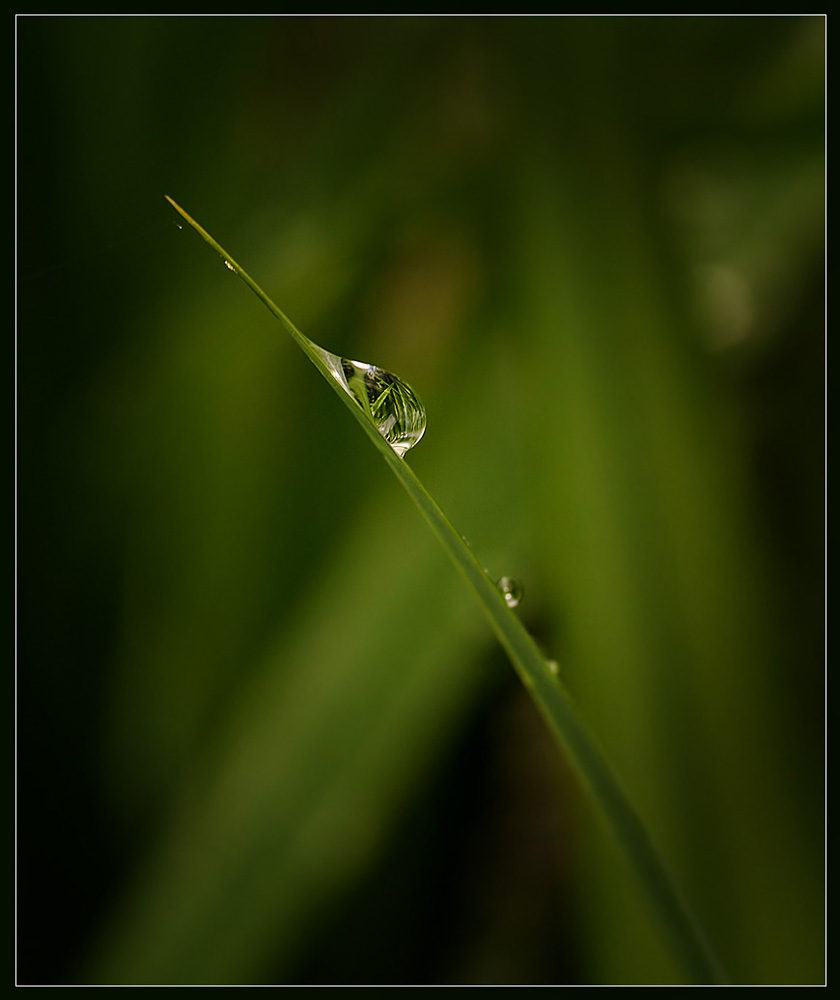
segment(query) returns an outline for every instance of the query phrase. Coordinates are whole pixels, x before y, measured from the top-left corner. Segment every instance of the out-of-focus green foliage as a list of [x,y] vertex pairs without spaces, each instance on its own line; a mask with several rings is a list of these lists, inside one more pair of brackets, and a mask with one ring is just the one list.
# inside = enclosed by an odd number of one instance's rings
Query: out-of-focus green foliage
[[26,983],[649,983],[678,981],[622,858],[597,829],[469,597],[377,456],[276,322],[189,232],[178,232],[163,194],[177,198],[228,247],[304,331],[332,352],[381,364],[407,379],[425,401],[430,429],[409,460],[491,572],[524,580],[523,619],[560,668],[739,983],[817,983],[823,979],[823,21],[821,17],[514,18],[166,17],[20,17],[17,22],[18,246],[18,981]]

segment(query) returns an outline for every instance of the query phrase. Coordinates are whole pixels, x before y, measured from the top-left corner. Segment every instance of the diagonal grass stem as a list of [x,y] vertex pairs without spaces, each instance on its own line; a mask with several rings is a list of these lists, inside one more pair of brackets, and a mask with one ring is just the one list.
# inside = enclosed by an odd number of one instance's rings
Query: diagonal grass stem
[[167,196],[167,201],[209,244],[276,317],[346,405],[382,455],[474,593],[490,625],[557,741],[563,748],[580,781],[623,848],[642,885],[689,984],[726,984],[726,977],[700,925],[669,872],[662,857],[618,781],[593,736],[587,730],[571,698],[534,641],[460,535],[406,462],[397,455],[359,404],[340,386],[325,360],[324,352],[301,332],[240,265],[177,203]]

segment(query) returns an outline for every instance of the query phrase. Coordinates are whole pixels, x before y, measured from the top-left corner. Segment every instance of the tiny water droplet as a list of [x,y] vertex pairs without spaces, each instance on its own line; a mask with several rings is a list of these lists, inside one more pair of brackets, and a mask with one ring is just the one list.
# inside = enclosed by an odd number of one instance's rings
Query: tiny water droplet
[[423,437],[426,425],[426,415],[422,404],[410,387],[394,375],[376,366],[361,362],[341,358],[313,345],[324,360],[337,382],[360,406],[400,459]]
[[559,666],[557,660],[548,660],[547,665],[549,672],[556,676],[559,672]]
[[515,608],[521,601],[524,595],[524,589],[520,583],[511,577],[503,576],[498,580],[496,585],[504,598],[508,607]]
[[226,259],[224,259],[224,263],[227,268],[231,271],[235,273],[236,273],[236,269],[230,261]]

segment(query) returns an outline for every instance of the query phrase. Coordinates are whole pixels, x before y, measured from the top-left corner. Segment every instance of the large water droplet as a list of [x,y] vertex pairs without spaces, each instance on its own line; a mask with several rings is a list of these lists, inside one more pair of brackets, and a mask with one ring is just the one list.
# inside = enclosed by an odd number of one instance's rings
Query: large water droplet
[[508,607],[515,608],[520,602],[524,595],[524,589],[518,581],[511,577],[503,576],[498,580],[496,585],[503,596]]
[[426,415],[422,404],[410,387],[397,377],[381,368],[361,362],[344,359],[316,347],[338,383],[360,406],[400,459],[423,437],[426,425]]

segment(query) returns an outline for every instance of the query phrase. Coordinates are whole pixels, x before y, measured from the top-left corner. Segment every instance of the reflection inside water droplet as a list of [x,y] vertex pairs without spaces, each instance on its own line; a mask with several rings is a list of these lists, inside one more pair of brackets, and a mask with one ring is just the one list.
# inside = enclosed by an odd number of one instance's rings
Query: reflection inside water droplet
[[423,437],[426,425],[425,410],[413,390],[405,383],[390,373],[373,365],[341,358],[313,345],[325,362],[338,383],[360,406],[400,459]]
[[524,595],[524,589],[518,581],[511,577],[503,576],[498,580],[496,585],[503,596],[508,607],[515,608],[520,602]]

